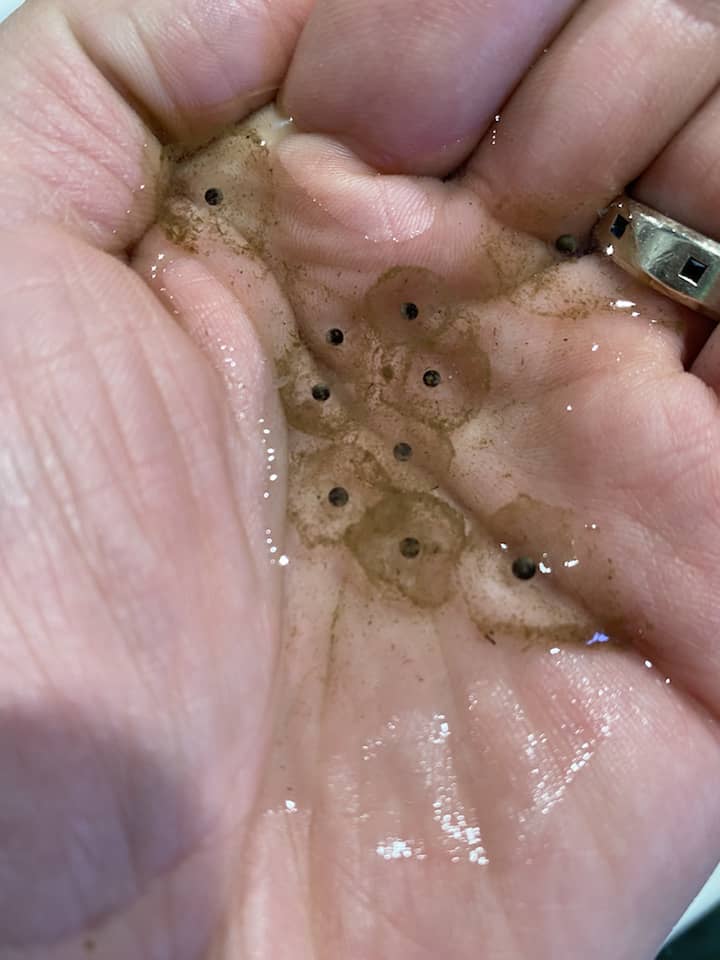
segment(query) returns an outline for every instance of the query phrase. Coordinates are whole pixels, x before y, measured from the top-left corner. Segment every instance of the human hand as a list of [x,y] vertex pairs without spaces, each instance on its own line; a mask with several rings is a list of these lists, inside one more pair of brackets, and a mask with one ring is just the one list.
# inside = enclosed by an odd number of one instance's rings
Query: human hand
[[[333,958],[649,958],[718,856],[717,795],[718,340],[703,320],[651,292],[596,255],[568,257],[553,248],[559,234],[587,237],[598,211],[636,177],[635,194],[702,231],[715,232],[718,16],[714,4],[662,0],[515,0],[502,4],[284,0],[275,4],[163,0],[30,2],[0,30],[2,356],[2,675],[2,957]],[[513,577],[513,563],[527,557],[537,565],[531,580]]]

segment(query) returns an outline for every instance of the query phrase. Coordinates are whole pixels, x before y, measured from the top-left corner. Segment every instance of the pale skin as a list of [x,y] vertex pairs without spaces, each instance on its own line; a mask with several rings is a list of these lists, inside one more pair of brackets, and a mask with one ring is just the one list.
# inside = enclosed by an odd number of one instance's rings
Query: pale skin
[[[718,581],[720,494],[720,341],[712,325],[639,286],[598,254],[563,259],[552,247],[559,233],[586,237],[599,211],[632,180],[635,196],[707,233],[718,235],[719,8],[701,0],[513,0],[503,3],[409,0],[227,0],[31,0],[0,29],[1,540],[0,669],[0,957],[4,958],[114,958],[348,960],[650,958],[720,856]],[[453,511],[432,567],[402,567],[394,552],[380,576],[351,535],[334,538],[332,523],[391,488]],[[392,267],[410,267],[422,323],[432,298],[449,311],[445,337],[414,353],[406,379],[374,387],[367,344],[397,359],[399,321],[377,281]],[[175,175],[178,224],[194,223],[193,234],[155,224],[165,168],[160,143],[201,142],[249,117],[257,141],[207,151]],[[313,418],[321,405],[344,424],[316,468],[301,473],[297,389]],[[509,571],[513,536],[526,552],[560,559],[552,575],[519,582]],[[304,361],[283,371],[272,363],[300,330]],[[372,450],[382,468],[361,484],[353,450]],[[426,415],[431,394],[453,422],[438,434]],[[341,470],[351,500],[338,508],[325,501]],[[391,451],[397,440],[414,443],[410,474]],[[320,371],[333,390],[329,401],[307,399]],[[437,389],[419,382],[430,358],[445,378]],[[207,205],[206,188],[222,187],[223,203]],[[605,627],[617,642],[586,644]],[[328,344],[328,328],[343,329],[343,344]],[[422,590],[406,587],[425,568]]]

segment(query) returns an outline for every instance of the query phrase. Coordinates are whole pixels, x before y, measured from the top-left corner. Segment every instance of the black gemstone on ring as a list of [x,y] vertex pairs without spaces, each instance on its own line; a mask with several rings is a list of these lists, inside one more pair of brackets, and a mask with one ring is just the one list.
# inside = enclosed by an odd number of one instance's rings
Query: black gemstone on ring
[[618,239],[621,239],[625,233],[627,228],[629,225],[629,220],[620,214],[618,214],[615,218],[610,228],[610,233]]
[[708,265],[690,256],[678,275],[691,284],[697,286],[703,276],[708,268]]

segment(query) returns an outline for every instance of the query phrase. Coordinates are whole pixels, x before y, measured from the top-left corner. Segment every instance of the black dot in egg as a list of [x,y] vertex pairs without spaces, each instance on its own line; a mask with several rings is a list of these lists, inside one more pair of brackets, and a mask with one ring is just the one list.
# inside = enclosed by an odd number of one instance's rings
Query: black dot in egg
[[395,459],[402,462],[408,461],[412,455],[412,448],[407,442],[399,442],[394,446],[393,452]]
[[565,234],[558,237],[555,244],[557,250],[562,253],[570,254],[574,254],[577,250],[578,245],[576,237],[570,234]]
[[326,341],[332,345],[341,345],[344,341],[344,334],[342,330],[338,328],[331,328],[326,335]]
[[413,559],[417,557],[422,549],[420,543],[416,538],[408,537],[402,540],[399,546],[402,556],[409,559]]
[[419,316],[419,308],[415,303],[407,302],[402,304],[401,310],[402,314],[406,319],[413,320]]
[[346,489],[338,486],[331,489],[328,495],[328,499],[331,505],[338,507],[344,507],[349,502],[349,495]]
[[207,204],[213,206],[221,204],[223,200],[223,192],[218,188],[209,188],[205,193],[204,197]]
[[531,558],[525,557],[520,557],[513,562],[512,569],[513,575],[520,580],[529,580],[533,578],[536,572],[536,563]]
[[315,384],[312,388],[312,396],[316,401],[323,402],[327,401],[330,396],[330,390],[328,386],[324,384]]
[[438,386],[441,382],[441,374],[436,370],[426,370],[423,376],[423,382],[427,387],[434,388]]

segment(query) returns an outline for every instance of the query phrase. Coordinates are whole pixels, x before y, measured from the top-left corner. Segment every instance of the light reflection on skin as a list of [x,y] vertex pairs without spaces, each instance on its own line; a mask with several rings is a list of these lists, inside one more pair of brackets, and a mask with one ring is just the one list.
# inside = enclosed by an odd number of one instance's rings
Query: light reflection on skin
[[601,632],[596,632],[590,640],[586,641],[586,645],[592,645],[598,643],[604,643],[609,642],[610,638],[609,636]]

